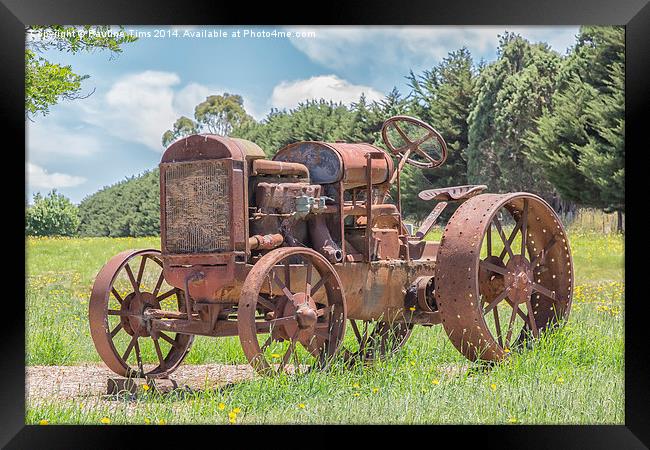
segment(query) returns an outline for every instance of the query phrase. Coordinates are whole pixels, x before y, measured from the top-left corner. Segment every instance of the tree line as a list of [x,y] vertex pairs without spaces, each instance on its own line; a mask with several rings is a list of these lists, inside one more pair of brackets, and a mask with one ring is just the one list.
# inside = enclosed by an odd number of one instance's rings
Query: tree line
[[[497,59],[492,63],[475,62],[466,47],[453,51],[437,65],[418,74],[410,72],[407,76],[409,92],[403,95],[395,88],[380,101],[369,102],[364,96],[350,106],[323,100],[305,101],[292,110],[273,110],[261,121],[256,121],[244,110],[242,97],[235,94],[212,95],[196,106],[194,118],[180,117],[162,137],[164,146],[181,137],[199,132],[211,132],[249,139],[262,147],[269,157],[285,145],[300,140],[367,142],[383,147],[380,132],[383,122],[392,115],[405,114],[420,118],[440,132],[448,144],[448,160],[442,167],[424,171],[407,166],[402,176],[403,211],[407,217],[418,221],[428,213],[433,205],[418,199],[417,193],[423,189],[466,184],[487,184],[490,192],[528,191],[539,195],[560,212],[582,207],[593,207],[623,215],[624,209],[624,27],[582,26],[569,53],[562,56],[544,43],[532,43],[517,34],[507,33],[499,37]],[[111,236],[159,234],[158,175],[156,170],[106,188],[84,199],[79,206],[79,234]]]

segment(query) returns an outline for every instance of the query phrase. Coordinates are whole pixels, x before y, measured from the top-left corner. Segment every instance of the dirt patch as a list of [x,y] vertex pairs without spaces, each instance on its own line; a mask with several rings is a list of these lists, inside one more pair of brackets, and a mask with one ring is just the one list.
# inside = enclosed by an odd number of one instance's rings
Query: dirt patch
[[[109,378],[119,378],[102,364],[87,364],[76,366],[31,366],[26,368],[26,396],[29,403],[42,399],[49,398],[71,399],[83,397],[104,397],[107,393],[107,386]],[[186,390],[197,391],[216,388],[226,385],[252,379],[256,375],[250,365],[237,365],[207,364],[205,365],[182,365],[174,373],[172,378],[179,388]],[[173,383],[167,380],[162,380],[158,383],[162,391],[171,389]]]

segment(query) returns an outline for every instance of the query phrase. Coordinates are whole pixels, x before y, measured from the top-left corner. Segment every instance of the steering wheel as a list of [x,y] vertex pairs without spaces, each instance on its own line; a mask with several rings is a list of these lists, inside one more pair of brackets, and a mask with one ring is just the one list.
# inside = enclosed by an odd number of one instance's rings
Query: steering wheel
[[[406,157],[406,162],[413,166],[421,168],[434,168],[443,164],[447,157],[447,146],[443,138],[433,127],[418,119],[409,116],[401,115],[391,117],[384,122],[381,130],[382,138],[386,146],[393,154],[397,155],[402,159]],[[435,139],[438,142],[441,154],[440,159],[436,159],[429,154],[423,147],[424,144]],[[417,129],[422,129],[427,132],[418,138],[410,138],[404,130],[407,129],[407,124],[412,127],[414,124]],[[399,146],[388,138],[388,132],[392,127],[399,135],[401,141]],[[418,161],[410,158],[410,155],[418,155],[426,161]]]

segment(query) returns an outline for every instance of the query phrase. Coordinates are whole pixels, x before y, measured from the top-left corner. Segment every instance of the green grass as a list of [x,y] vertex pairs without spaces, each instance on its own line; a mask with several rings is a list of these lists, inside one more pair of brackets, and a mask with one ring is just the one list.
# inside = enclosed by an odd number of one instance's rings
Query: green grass
[[[236,416],[236,423],[524,423],[528,424],[581,423],[624,423],[623,314],[624,305],[623,242],[622,236],[577,232],[569,235],[574,261],[576,284],[573,307],[567,326],[545,335],[535,348],[514,355],[507,362],[488,370],[469,364],[451,344],[441,327],[417,327],[401,352],[372,366],[347,369],[336,363],[328,372],[268,379],[259,378],[221,388],[189,394],[146,394],[135,400],[102,401],[91,397],[74,400],[40,400],[28,405],[25,422],[74,423],[98,424],[103,417],[109,417],[112,423],[229,423],[228,413],[234,408],[242,410]],[[66,365],[100,361],[90,338],[87,320],[88,298],[95,274],[111,256],[127,248],[159,248],[159,238],[125,239],[94,238],[90,239],[28,239],[27,244],[27,365]],[[236,364],[247,363],[236,338],[196,338],[185,364],[214,362]]]

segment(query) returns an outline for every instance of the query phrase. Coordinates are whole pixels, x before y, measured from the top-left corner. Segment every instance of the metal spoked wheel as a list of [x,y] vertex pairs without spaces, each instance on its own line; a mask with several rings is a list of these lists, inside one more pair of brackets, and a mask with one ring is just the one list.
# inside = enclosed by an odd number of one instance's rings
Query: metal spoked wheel
[[146,318],[145,311],[150,308],[174,311],[185,311],[184,292],[167,284],[164,280],[159,250],[149,250],[125,251],[113,257],[100,271],[93,286],[89,307],[89,320],[92,339],[100,356],[109,368],[119,375],[127,377],[147,377],[154,378],[165,377],[178,367],[190,349],[193,336],[182,334],[159,332],[155,335],[151,333],[150,323]]
[[[253,267],[246,278],[238,306],[238,330],[242,348],[250,363],[260,374],[269,374],[325,368],[336,353],[344,336],[347,313],[340,279],[331,264],[320,254],[310,249],[299,247],[285,247],[273,250],[262,257]],[[298,343],[307,351],[301,353]]]
[[445,228],[438,253],[436,268],[436,299],[444,327],[455,347],[469,359],[495,361],[503,359],[511,351],[538,338],[541,332],[567,318],[570,310],[573,284],[573,271],[571,254],[566,234],[558,218],[550,206],[539,197],[525,193],[508,194],[484,194],[469,199],[458,208]]
[[349,320],[350,325],[354,335],[354,339],[348,338],[349,344],[346,342],[344,353],[344,359],[350,362],[359,361],[364,363],[368,363],[373,361],[395,353],[403,346],[410,336],[414,325],[396,321],[391,323],[381,320],[373,321],[363,321]]

